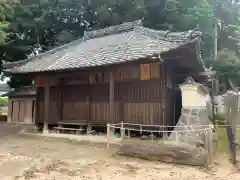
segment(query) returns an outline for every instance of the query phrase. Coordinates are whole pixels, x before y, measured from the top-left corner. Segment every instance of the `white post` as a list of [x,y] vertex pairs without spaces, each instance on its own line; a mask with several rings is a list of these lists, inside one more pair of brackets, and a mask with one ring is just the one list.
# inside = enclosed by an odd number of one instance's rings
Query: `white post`
[[151,136],[152,140],[154,140],[154,136],[153,132],[151,132]]

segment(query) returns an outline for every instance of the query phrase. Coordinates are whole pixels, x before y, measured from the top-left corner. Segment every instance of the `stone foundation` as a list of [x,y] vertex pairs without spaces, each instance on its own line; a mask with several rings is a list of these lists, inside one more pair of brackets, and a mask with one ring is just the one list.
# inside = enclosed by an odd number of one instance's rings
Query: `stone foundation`
[[185,107],[183,108],[182,109],[182,113],[178,122],[175,128],[170,135],[168,139],[168,140],[173,141],[181,141],[186,143],[198,145],[196,144],[202,144],[203,139],[202,139],[205,132],[204,129],[208,127],[206,126],[212,123],[209,120],[206,108],[200,107]]

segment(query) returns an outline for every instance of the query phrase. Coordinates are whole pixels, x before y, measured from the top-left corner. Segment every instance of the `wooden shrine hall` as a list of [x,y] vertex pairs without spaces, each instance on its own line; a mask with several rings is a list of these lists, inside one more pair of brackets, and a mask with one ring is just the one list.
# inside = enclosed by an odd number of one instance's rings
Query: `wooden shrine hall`
[[36,107],[35,124],[44,124],[44,128],[47,129],[49,124],[56,124],[60,121],[79,121],[89,124],[99,123],[102,124],[123,122],[150,125],[167,125],[171,124],[174,118],[174,92],[176,85],[184,81],[187,76],[195,76],[200,72],[204,71],[204,67],[200,55],[200,46],[201,34],[199,31],[177,32],[170,32],[150,29],[142,26],[141,21],[134,21],[93,31],[86,32],[82,38],[25,60],[5,65],[5,72],[9,73],[20,78],[29,78],[34,80],[36,89]]

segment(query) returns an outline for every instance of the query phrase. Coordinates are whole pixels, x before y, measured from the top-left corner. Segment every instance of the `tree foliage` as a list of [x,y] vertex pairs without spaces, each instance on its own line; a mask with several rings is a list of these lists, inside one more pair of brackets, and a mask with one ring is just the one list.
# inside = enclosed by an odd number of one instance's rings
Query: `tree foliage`
[[[41,51],[45,51],[83,36],[85,31],[97,29],[139,19],[143,20],[145,26],[157,29],[168,29],[176,31],[183,31],[199,27],[203,34],[203,57],[207,65],[220,72],[225,72],[224,67],[229,67],[229,59],[235,59],[233,64],[237,65],[239,61],[237,56],[231,56],[232,52],[226,51],[226,47],[235,53],[237,41],[228,39],[233,36],[237,40],[240,36],[240,24],[239,17],[240,8],[238,0],[130,0],[36,0],[21,0],[19,4],[13,1],[4,0],[6,2],[0,5],[0,61],[16,61],[24,59],[29,55],[33,55]],[[212,61],[213,47],[213,25],[215,18],[219,19],[221,23],[221,29],[219,26],[218,48],[221,53],[219,55],[219,65]],[[226,52],[230,53],[226,61]],[[227,75],[220,77],[226,79]],[[221,54],[225,54],[223,59]]]
[[14,15],[14,7],[16,3],[16,1],[0,1],[0,44],[3,44],[4,43],[7,36],[6,30],[8,29],[9,21],[11,21],[13,19]]

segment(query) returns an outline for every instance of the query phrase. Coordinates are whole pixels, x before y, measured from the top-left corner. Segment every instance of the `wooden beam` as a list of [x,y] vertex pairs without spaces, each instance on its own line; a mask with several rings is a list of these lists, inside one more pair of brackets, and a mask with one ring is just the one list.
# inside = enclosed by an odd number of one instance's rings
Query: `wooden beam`
[[44,131],[48,131],[48,126],[49,110],[49,104],[50,98],[49,100],[50,96],[50,88],[49,86],[45,86],[44,89]]
[[114,73],[110,72],[110,76],[109,91],[109,98],[110,112],[110,121],[113,121],[114,117],[114,79],[113,74]]
[[35,109],[35,123],[38,122],[42,122],[42,120],[40,114],[40,103],[41,99],[40,101],[41,96],[40,98],[41,88],[40,87],[36,87],[36,94]]

